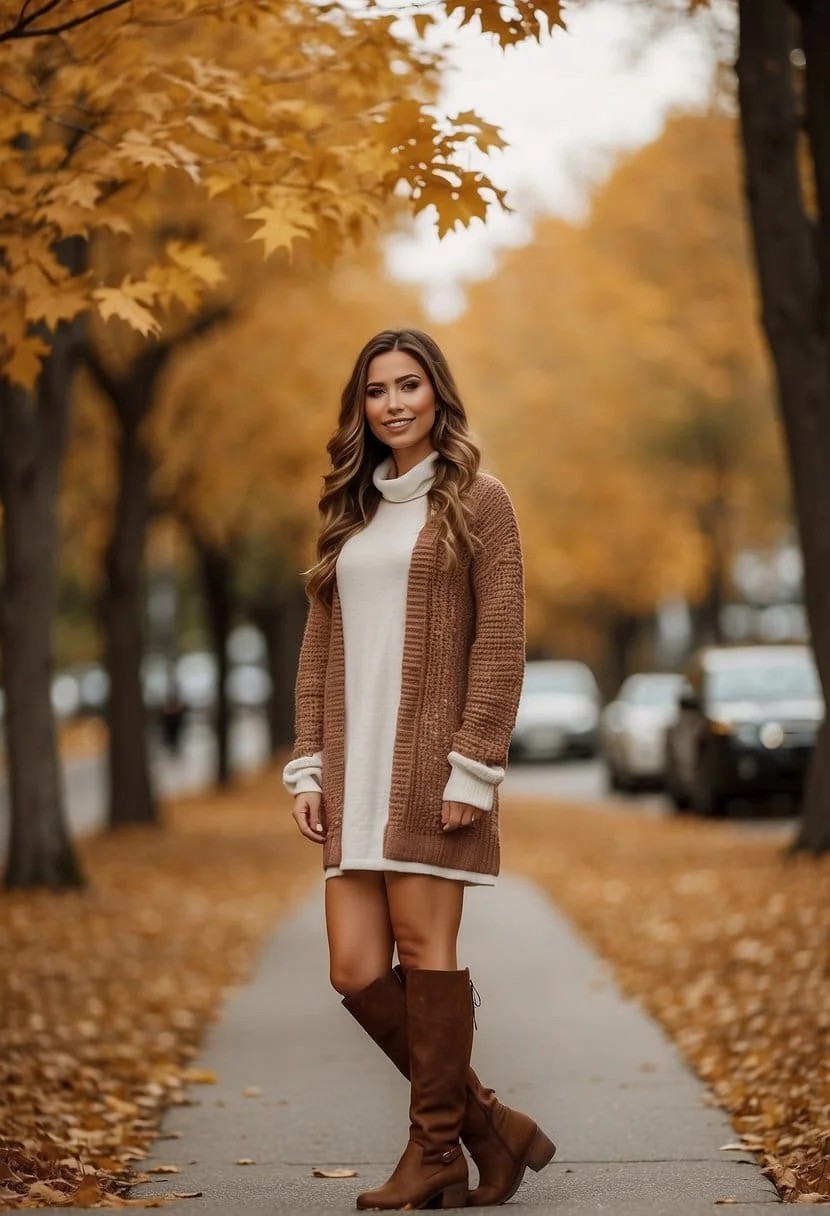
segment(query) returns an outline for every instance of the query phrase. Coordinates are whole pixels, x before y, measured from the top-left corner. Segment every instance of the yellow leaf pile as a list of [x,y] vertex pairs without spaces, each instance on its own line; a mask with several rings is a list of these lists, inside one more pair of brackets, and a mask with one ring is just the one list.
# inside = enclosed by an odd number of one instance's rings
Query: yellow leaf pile
[[655,820],[635,811],[512,800],[507,815],[505,865],[537,880],[614,968],[622,991],[639,998],[674,1038],[682,1052],[730,1115],[747,1148],[760,1153],[765,1168],[785,1200],[804,1203],[830,1199],[830,858],[785,857],[782,841],[748,834],[734,826],[684,818]]
[[245,979],[264,934],[318,872],[319,856],[298,834],[275,772],[226,795],[179,801],[168,808],[165,828],[137,827],[82,842],[79,850],[91,888],[73,893],[11,892],[0,898],[0,933],[5,955],[0,987],[0,1205],[29,1207],[71,1202],[79,1206],[160,1206],[160,1201],[123,1198],[129,1186],[141,1181],[132,1163],[146,1157],[165,1107],[186,1102],[183,1085],[211,1079],[188,1071],[207,1023],[212,1020],[227,988]]

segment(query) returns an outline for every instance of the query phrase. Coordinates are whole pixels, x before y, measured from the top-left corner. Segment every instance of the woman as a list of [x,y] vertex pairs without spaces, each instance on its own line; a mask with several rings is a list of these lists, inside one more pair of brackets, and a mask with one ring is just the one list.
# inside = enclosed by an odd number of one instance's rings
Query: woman
[[[499,867],[498,798],[524,670],[524,592],[520,541],[512,504],[501,482],[478,471],[479,459],[453,377],[435,341],[417,330],[378,333],[361,351],[342,397],[338,429],[328,445],[332,468],[325,478],[317,562],[308,574],[310,605],[297,676],[295,750],[284,772],[285,786],[295,795],[294,816],[302,835],[323,846],[326,918],[332,983],[349,1011],[410,1081],[410,1139],[391,1178],[381,1188],[358,1196],[358,1209],[478,1206],[503,1203],[515,1193],[527,1166],[539,1170],[551,1160],[556,1148],[531,1118],[502,1104],[470,1068],[474,1009],[468,970],[458,970],[456,947],[465,885],[493,885]],[[479,1186],[468,1194],[468,1168],[458,1141],[463,1140],[479,1171]]]

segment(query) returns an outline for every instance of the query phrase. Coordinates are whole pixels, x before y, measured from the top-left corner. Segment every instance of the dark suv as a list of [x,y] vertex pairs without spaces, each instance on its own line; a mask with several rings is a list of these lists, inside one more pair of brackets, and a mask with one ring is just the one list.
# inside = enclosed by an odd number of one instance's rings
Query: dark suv
[[697,652],[688,666],[678,700],[678,714],[667,735],[667,789],[676,809],[692,808],[703,815],[724,815],[731,798],[786,793],[799,794],[825,706],[812,653],[806,645],[721,646],[707,647]]

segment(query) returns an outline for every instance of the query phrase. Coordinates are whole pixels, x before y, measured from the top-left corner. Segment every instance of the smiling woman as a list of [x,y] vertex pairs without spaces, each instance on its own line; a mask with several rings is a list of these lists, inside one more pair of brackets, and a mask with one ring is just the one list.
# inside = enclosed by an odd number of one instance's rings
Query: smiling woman
[[367,423],[376,437],[391,448],[397,476],[401,476],[433,451],[432,430],[438,411],[434,392],[425,371],[413,356],[402,350],[393,350],[376,356],[368,367],[365,413]]
[[[499,866],[498,799],[524,671],[524,600],[522,554],[513,505],[501,482],[478,470],[479,454],[470,436],[464,407],[444,356],[429,336],[413,329],[380,333],[362,349],[343,394],[338,429],[328,445],[333,467],[325,479],[317,563],[308,574],[310,604],[297,681],[295,750],[283,777],[295,798],[294,817],[303,836],[323,846],[331,979],[345,1006],[411,1081],[410,1140],[392,1177],[380,1189],[358,1196],[358,1207],[377,1209],[471,1206],[505,1202],[515,1192],[528,1165],[539,1170],[554,1156],[554,1145],[530,1118],[501,1104],[469,1068],[474,1023],[469,970],[458,968],[456,945],[466,885],[493,885]],[[461,1136],[479,1169],[479,1186],[470,1193]]]

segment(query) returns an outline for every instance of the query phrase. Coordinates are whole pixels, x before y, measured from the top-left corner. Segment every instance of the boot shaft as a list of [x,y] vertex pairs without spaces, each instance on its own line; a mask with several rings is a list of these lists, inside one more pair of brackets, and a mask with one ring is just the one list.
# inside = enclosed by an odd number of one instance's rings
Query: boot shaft
[[407,974],[406,989],[407,1031],[410,1077],[410,1136],[424,1148],[425,1159],[447,1160],[447,1154],[457,1148],[466,1108],[468,1071],[473,1040],[473,1008],[468,968],[460,971],[438,971],[414,970]]

